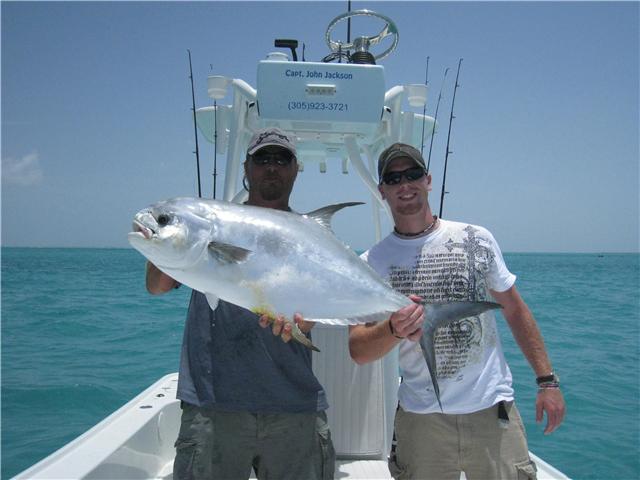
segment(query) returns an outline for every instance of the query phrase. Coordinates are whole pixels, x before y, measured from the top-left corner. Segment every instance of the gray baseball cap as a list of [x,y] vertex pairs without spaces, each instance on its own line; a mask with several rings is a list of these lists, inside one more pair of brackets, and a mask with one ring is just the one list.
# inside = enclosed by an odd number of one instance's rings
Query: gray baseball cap
[[415,162],[419,166],[426,170],[426,167],[424,159],[421,154],[417,149],[410,145],[402,143],[395,143],[388,147],[380,154],[378,162],[378,171],[379,183],[392,160],[402,157],[408,158]]
[[278,146],[286,149],[296,156],[296,149],[293,137],[289,135],[277,128],[273,127],[260,130],[255,133],[250,140],[247,152],[251,156],[260,149],[267,146]]

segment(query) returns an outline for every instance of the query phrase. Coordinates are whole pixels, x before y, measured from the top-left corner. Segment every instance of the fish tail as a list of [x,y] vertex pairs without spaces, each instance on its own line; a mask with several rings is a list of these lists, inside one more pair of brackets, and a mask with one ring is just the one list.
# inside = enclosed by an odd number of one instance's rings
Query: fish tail
[[466,318],[479,315],[489,310],[501,308],[501,304],[487,301],[458,301],[460,302],[437,303],[429,303],[423,302],[425,309],[425,327],[430,328],[438,328],[446,325],[452,322]]
[[479,302],[463,301],[465,302],[454,302],[435,304],[430,304],[423,302],[425,309],[425,316],[423,330],[423,334],[420,340],[421,349],[427,365],[433,386],[435,395],[442,412],[443,410],[440,395],[440,391],[437,379],[437,368],[435,354],[434,338],[436,330],[451,323],[468,317],[475,316],[492,309],[501,308],[499,304],[485,301]]
[[442,412],[442,405],[441,403],[439,385],[437,379],[437,372],[434,341],[435,332],[435,328],[425,328],[419,342],[421,347],[422,352],[426,362],[431,380],[435,396]]
[[292,338],[306,347],[316,352],[320,352],[320,348],[319,350],[304,333],[303,333],[295,322],[291,322],[292,328],[291,332]]

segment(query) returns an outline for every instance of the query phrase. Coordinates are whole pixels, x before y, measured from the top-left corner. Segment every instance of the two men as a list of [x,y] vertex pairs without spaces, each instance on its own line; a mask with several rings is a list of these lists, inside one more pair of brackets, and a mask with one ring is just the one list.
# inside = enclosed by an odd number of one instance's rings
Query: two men
[[[435,341],[438,380],[444,414],[440,409],[418,340],[421,335],[423,308],[416,303],[395,313],[386,322],[351,327],[349,340],[351,357],[360,364],[381,358],[399,344],[402,381],[398,390],[399,404],[395,421],[396,449],[390,457],[390,471],[396,479],[458,479],[462,470],[468,479],[511,478],[535,478],[535,466],[530,459],[523,425],[515,405],[511,374],[503,354],[493,313],[489,312],[454,323],[437,331]],[[546,434],[553,432],[562,423],[565,407],[557,376],[553,372],[536,322],[514,285],[516,277],[507,269],[497,242],[486,228],[468,224],[442,220],[432,214],[428,198],[432,185],[420,152],[407,144],[394,144],[381,153],[378,164],[379,191],[390,207],[395,225],[393,232],[363,255],[364,259],[397,290],[417,300],[421,297],[430,302],[497,300],[503,308],[503,313],[517,342],[535,373],[539,389],[536,404],[536,418],[539,423],[547,412]]]
[[[323,389],[312,372],[310,350],[296,342],[289,342],[292,327],[277,319],[271,330],[267,329],[268,320],[223,300],[213,312],[204,295],[193,290],[186,321],[179,372],[178,395],[183,409],[174,465],[174,479],[236,479],[249,478],[252,467],[259,478],[328,480],[333,478],[335,456],[325,413],[328,406]],[[298,169],[295,146],[291,138],[278,129],[268,129],[256,133],[250,141],[244,166],[249,195],[247,204],[290,211],[289,200]],[[148,291],[155,294],[164,293],[180,285],[148,262],[146,279]],[[306,334],[312,326],[297,318],[300,327]]]
[[[213,313],[203,295],[193,291],[184,336],[178,396],[184,404],[173,478],[248,478],[253,466],[259,478],[333,478],[332,448],[326,423],[324,391],[313,375],[309,350],[294,342],[284,344],[291,332],[277,320],[271,333],[258,327],[267,327],[267,320],[223,301]],[[511,375],[503,356],[492,313],[459,321],[439,331],[436,337],[437,367],[444,415],[440,411],[420,347],[416,342],[422,334],[423,309],[417,302],[395,313],[386,322],[351,328],[349,345],[353,359],[359,363],[374,361],[399,345],[403,381],[399,390],[399,407],[396,419],[397,450],[389,465],[395,478],[459,478],[461,470],[470,478],[517,478],[519,474],[535,477],[534,465],[530,462],[523,426],[512,398]],[[364,255],[369,264],[402,293],[432,302],[496,299],[504,308],[504,315],[538,379],[537,420],[547,413],[548,421],[545,433],[550,433],[563,421],[564,401],[533,317],[514,286],[515,278],[506,268],[499,247],[489,232],[482,227],[441,220],[432,215],[428,200],[431,182],[420,153],[409,145],[394,144],[382,153],[379,160],[380,192],[390,205],[395,225],[394,232]],[[256,133],[249,145],[245,169],[250,205],[289,210],[289,198],[297,173],[296,150],[288,136],[276,129]],[[164,293],[178,285],[149,263],[146,282],[150,293]],[[303,331],[310,327],[300,321]]]

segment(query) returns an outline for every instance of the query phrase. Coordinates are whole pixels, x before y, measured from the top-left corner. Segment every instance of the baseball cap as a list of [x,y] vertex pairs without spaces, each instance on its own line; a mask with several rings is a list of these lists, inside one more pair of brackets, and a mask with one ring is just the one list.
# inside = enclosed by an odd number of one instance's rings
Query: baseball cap
[[273,127],[260,130],[255,133],[254,134],[249,142],[247,153],[251,156],[260,149],[267,146],[278,146],[286,149],[296,156],[296,149],[293,138],[278,128]]
[[411,159],[419,166],[426,170],[425,162],[421,154],[417,149],[410,145],[402,143],[395,143],[388,147],[380,154],[378,162],[378,172],[379,182],[393,159],[404,157]]

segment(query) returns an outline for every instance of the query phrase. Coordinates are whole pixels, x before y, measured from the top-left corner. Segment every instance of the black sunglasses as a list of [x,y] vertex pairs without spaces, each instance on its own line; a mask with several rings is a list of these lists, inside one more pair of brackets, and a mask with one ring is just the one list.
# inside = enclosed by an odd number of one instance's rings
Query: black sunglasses
[[416,181],[424,176],[426,172],[422,167],[417,166],[406,169],[402,171],[394,171],[385,173],[382,177],[381,182],[387,185],[396,185],[400,183],[403,177],[404,177],[410,182]]
[[276,164],[279,166],[285,166],[290,165],[293,159],[293,155],[287,151],[284,151],[276,153],[258,153],[252,156],[252,160],[255,165],[264,166],[271,164]]

